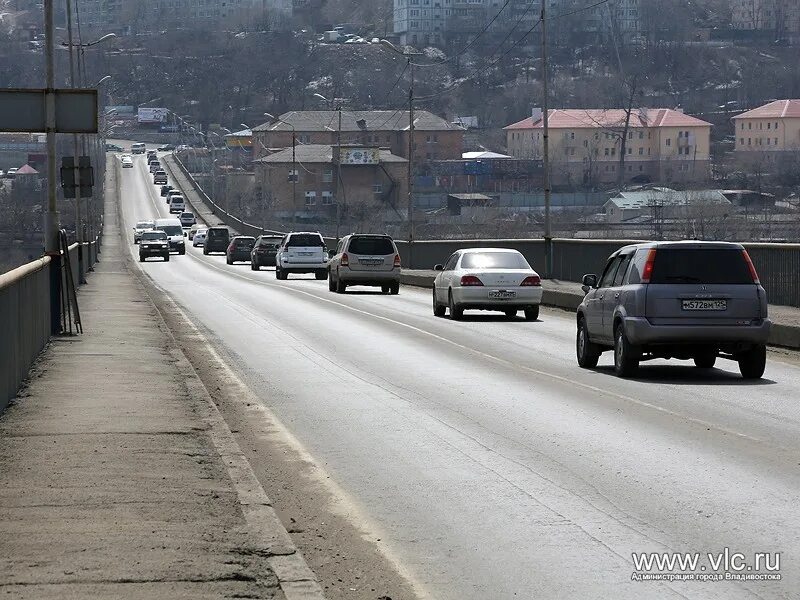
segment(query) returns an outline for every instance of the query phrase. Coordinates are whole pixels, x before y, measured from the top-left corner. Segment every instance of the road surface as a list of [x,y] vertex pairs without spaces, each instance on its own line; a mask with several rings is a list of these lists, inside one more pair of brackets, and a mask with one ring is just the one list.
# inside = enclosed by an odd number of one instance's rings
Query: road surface
[[[371,529],[422,595],[444,600],[488,599],[797,598],[800,590],[800,368],[792,356],[771,355],[763,381],[743,382],[734,363],[720,360],[715,370],[705,373],[683,362],[646,362],[636,380],[614,378],[608,352],[596,370],[579,370],[574,357],[574,320],[571,314],[543,309],[539,322],[510,321],[483,313],[462,323],[433,317],[429,291],[403,287],[398,297],[357,291],[342,296],[328,292],[326,283],[304,275],[277,282],[273,270],[254,272],[245,263],[227,267],[223,255],[205,256],[187,243],[187,255],[139,265],[207,335],[270,411],[293,434],[365,519],[362,528]],[[743,552],[750,563],[754,552],[780,552],[780,582],[632,582],[632,552]],[[139,155],[134,169],[121,170],[122,215],[129,229],[136,220],[170,215]]]

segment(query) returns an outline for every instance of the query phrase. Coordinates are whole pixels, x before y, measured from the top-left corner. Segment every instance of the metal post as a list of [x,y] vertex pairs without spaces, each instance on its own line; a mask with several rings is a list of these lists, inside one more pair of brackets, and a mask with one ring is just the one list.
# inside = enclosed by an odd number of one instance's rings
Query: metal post
[[[81,190],[80,185],[76,185],[75,208],[75,234],[78,245],[78,282],[81,284],[86,283],[85,276],[85,258],[83,254],[83,244],[81,206]],[[71,0],[66,0],[67,22],[67,32],[69,51],[70,87],[76,89],[75,66],[72,27],[72,4]],[[79,183],[80,179],[79,161],[80,151],[78,134],[73,134],[73,150],[75,181]]]
[[410,55],[407,60],[410,72],[409,101],[409,129],[408,150],[407,173],[407,184],[408,204],[407,209],[408,217],[408,255],[407,259],[409,268],[413,266],[412,258],[413,254],[414,225],[413,184],[414,135],[414,107],[413,103],[414,89],[414,64]]
[[338,111],[337,147],[335,160],[336,168],[336,181],[335,186],[336,192],[335,196],[336,204],[336,229],[335,236],[338,242],[340,236],[341,210],[341,203],[342,199],[341,194],[341,142],[342,120],[342,115],[341,104],[338,104]]
[[545,278],[551,278],[553,271],[553,255],[551,221],[551,201],[549,147],[549,114],[548,91],[547,52],[546,21],[546,8],[547,0],[542,0],[541,17],[542,41],[542,66],[543,100],[542,104],[543,120],[543,176],[545,211],[544,238],[545,246]]
[[292,195],[294,214],[295,215],[293,220],[295,225],[297,225],[298,217],[297,217],[299,210],[297,203],[297,180],[299,176],[297,171],[296,154],[296,131],[294,126],[292,126],[292,172],[293,170],[292,179]]
[[45,253],[51,257],[50,281],[51,285],[51,333],[61,333],[61,310],[60,295],[61,259],[59,251],[59,235],[60,225],[57,207],[56,144],[54,52],[54,37],[55,37],[53,0],[44,0],[46,79],[46,132],[47,154],[47,187],[48,199],[44,225],[44,241]]

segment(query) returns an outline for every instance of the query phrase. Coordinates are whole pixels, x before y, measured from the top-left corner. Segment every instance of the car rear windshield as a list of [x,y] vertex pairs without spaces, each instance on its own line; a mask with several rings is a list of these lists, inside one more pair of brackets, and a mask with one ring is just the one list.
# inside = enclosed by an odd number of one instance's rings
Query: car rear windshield
[[290,236],[289,240],[287,245],[293,247],[324,247],[323,239],[319,235],[311,234],[299,234]]
[[227,238],[229,237],[229,233],[227,229],[209,229],[207,233],[208,237],[222,237]]
[[350,241],[348,248],[348,252],[358,255],[389,255],[395,252],[394,247],[390,239],[385,237],[353,237]]
[[650,284],[753,284],[753,279],[742,251],[738,249],[680,249],[674,248],[662,249],[657,249]]
[[261,238],[259,242],[259,246],[264,247],[271,247],[276,245],[280,243],[281,238]]
[[136,226],[137,229],[148,229],[153,227],[154,223],[151,221],[147,221],[143,222],[138,222]]
[[513,252],[483,252],[479,253],[468,253],[463,256],[461,263],[461,268],[471,269],[484,268],[511,269],[530,269],[530,266],[521,254]]
[[249,237],[241,237],[234,240],[237,246],[244,247],[244,246],[251,247],[255,244],[255,238]]
[[163,232],[146,232],[142,235],[142,239],[146,241],[151,240],[167,240],[167,235]]

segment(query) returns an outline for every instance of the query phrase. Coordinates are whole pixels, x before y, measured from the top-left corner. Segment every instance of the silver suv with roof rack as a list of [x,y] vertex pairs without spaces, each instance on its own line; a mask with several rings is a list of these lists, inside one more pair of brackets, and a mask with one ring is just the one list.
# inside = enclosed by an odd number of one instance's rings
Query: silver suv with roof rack
[[611,255],[601,276],[590,274],[583,277],[585,297],[577,311],[577,331],[576,348],[579,366],[586,368],[595,367],[602,352],[613,349],[615,370],[620,377],[633,376],[641,361],[656,359],[692,359],[698,368],[712,369],[718,357],[737,361],[742,375],[746,379],[760,378],[764,373],[766,362],[766,344],[771,326],[766,295],[747,251],[739,243],[686,241],[682,242],[653,242],[626,246]]

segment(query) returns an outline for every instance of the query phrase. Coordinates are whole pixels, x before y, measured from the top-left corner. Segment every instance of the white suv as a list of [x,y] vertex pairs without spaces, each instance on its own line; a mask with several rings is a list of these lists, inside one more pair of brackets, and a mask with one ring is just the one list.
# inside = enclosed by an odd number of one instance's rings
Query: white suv
[[170,214],[179,214],[184,212],[186,207],[185,202],[183,196],[177,195],[173,195],[170,199],[169,210]]
[[293,232],[285,236],[278,247],[276,257],[276,278],[280,280],[287,279],[288,273],[314,273],[318,280],[327,279],[327,249],[321,233],[315,232]]

